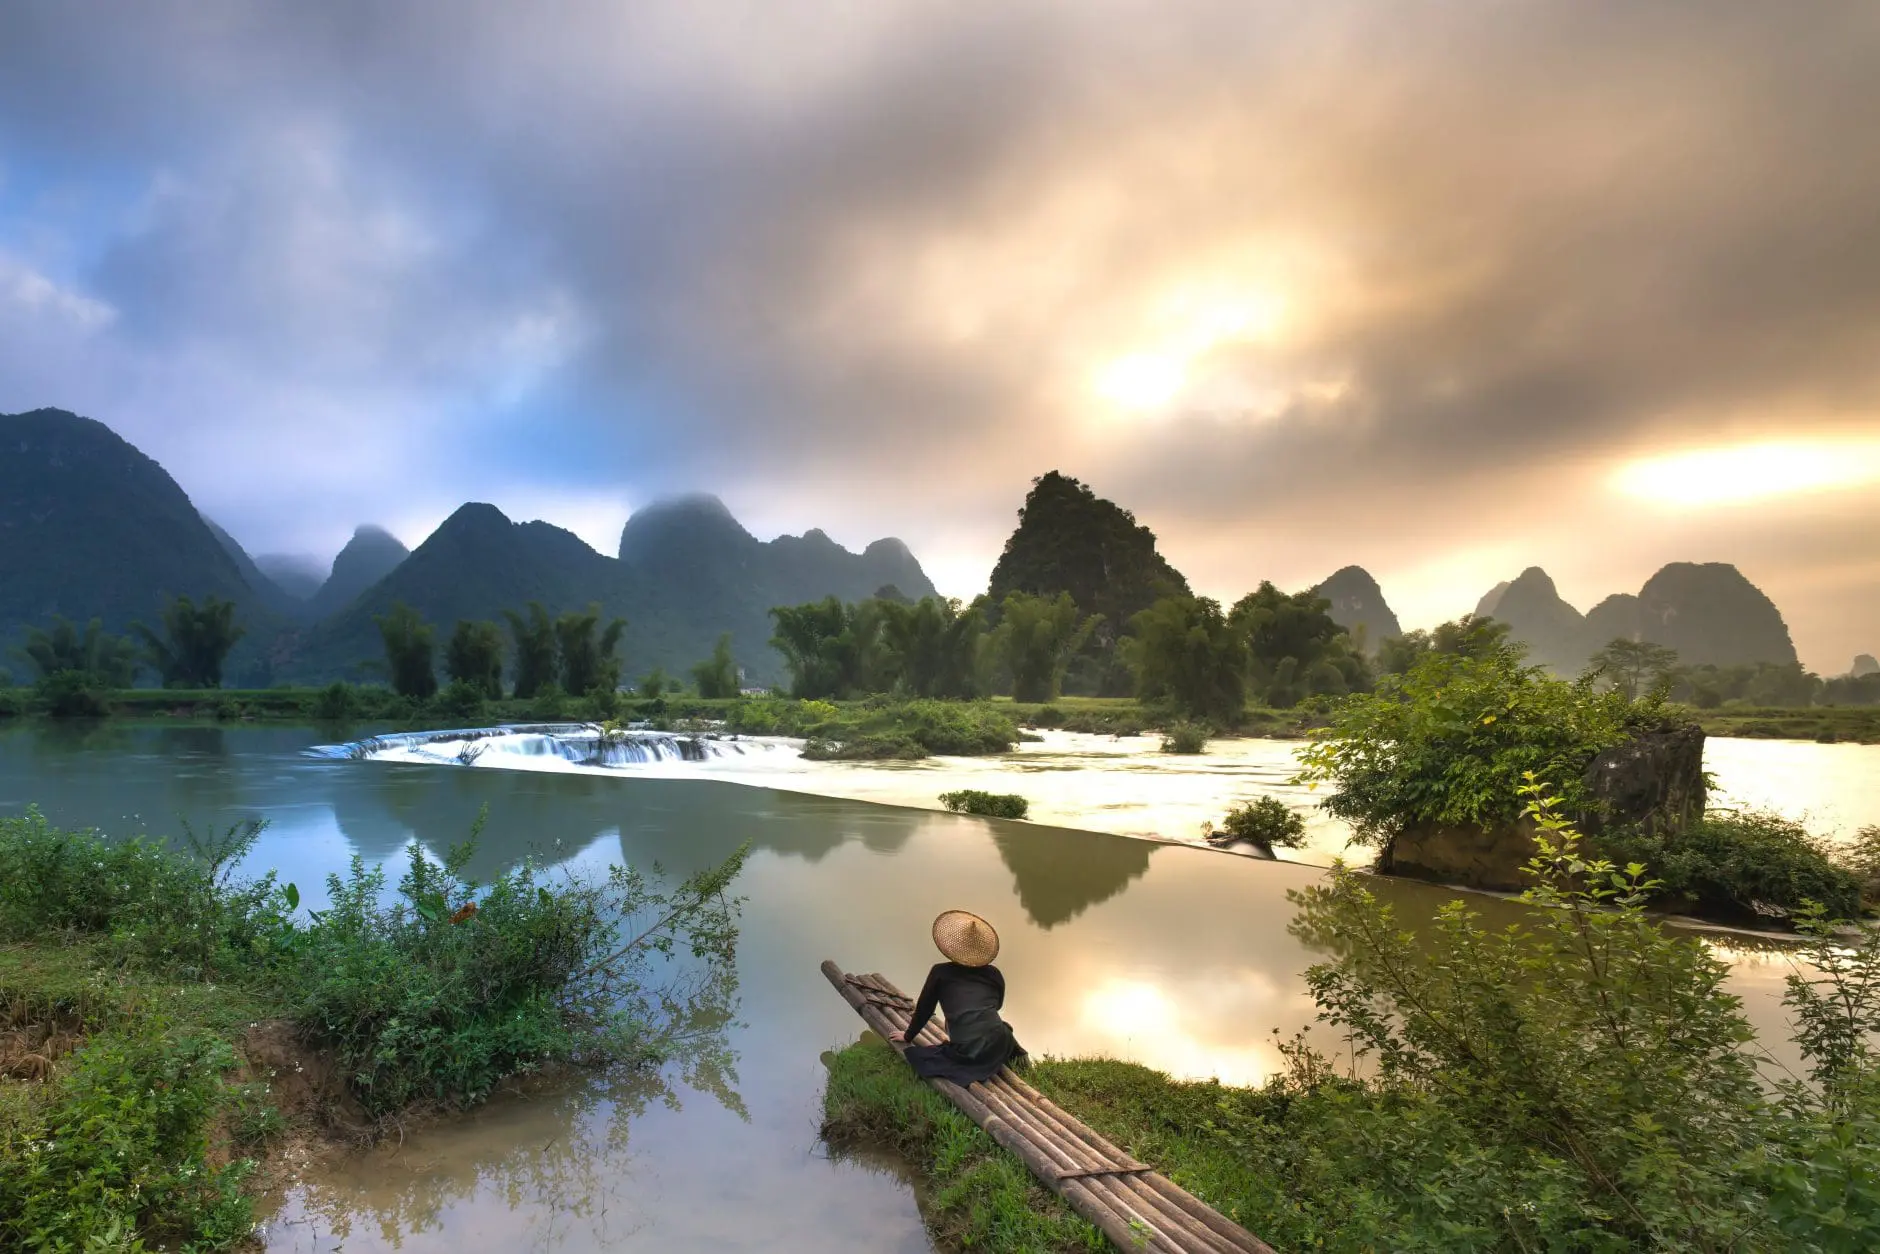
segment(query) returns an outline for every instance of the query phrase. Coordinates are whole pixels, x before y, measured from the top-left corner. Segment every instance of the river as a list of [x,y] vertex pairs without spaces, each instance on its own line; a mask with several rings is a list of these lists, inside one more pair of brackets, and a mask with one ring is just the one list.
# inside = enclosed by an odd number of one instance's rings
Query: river
[[[89,729],[18,725],[0,731],[0,814],[36,804],[58,824],[166,833],[262,816],[270,825],[250,863],[278,868],[317,908],[325,876],[356,854],[373,863],[395,857],[414,838],[437,850],[461,838],[485,805],[490,816],[475,870],[513,863],[531,850],[570,866],[658,862],[675,875],[705,867],[750,840],[736,1019],[724,1038],[735,1059],[729,1073],[698,1066],[508,1098],[296,1181],[267,1214],[267,1248],[280,1251],[706,1249],[926,1250],[913,1190],[888,1164],[833,1160],[817,1138],[822,1051],[854,1040],[860,1024],[816,971],[824,957],[915,985],[932,958],[927,921],[945,907],[977,909],[1000,926],[1013,1025],[1034,1053],[1111,1053],[1179,1073],[1255,1083],[1277,1062],[1272,1029],[1289,1034],[1312,1019],[1299,972],[1315,958],[1288,934],[1288,891],[1310,884],[1344,843],[1343,830],[1314,814],[1309,846],[1291,862],[1264,862],[1187,844],[1234,799],[1269,790],[1304,808],[1313,798],[1288,786],[1291,746],[1279,741],[1222,741],[1203,759],[1169,759],[1147,742],[1054,734],[1003,759],[899,765],[808,764],[777,744],[702,762],[656,760],[590,769],[551,754],[481,755],[470,770],[397,747],[375,762],[307,756],[321,736],[304,727],[107,725]],[[1880,747],[1713,740],[1706,759],[1724,798],[1808,815],[1819,831],[1843,836],[1880,818]],[[1782,1037],[1781,957],[1755,945],[1732,945],[1732,987],[1767,1040]],[[986,821],[927,810],[939,791],[962,786],[1021,792],[1033,800],[1033,823]],[[1408,918],[1426,914],[1451,894],[1414,883],[1379,881]],[[1485,913],[1510,915],[1518,906],[1474,896]]]

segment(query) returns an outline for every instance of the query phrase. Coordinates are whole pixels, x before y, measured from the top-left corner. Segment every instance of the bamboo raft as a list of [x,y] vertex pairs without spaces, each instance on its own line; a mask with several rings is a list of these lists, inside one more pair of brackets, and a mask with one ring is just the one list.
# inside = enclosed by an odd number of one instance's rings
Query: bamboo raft
[[[1047,1186],[1121,1250],[1154,1254],[1273,1254],[1272,1248],[1099,1135],[1006,1068],[990,1079],[964,1087],[940,1078],[927,1082],[1014,1155]],[[842,997],[884,1040],[905,1029],[911,1017],[912,1001],[881,974],[850,974],[825,960],[820,969]],[[946,1041],[945,1031],[930,1021],[913,1043],[931,1045]]]

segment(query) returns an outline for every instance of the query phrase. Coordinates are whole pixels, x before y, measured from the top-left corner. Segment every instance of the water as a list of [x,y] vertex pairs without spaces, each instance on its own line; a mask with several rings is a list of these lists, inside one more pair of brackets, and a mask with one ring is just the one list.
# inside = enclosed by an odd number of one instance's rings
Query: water
[[[658,861],[678,875],[709,865],[750,839],[740,977],[735,1079],[716,1094],[673,1075],[598,1081],[506,1100],[294,1183],[269,1217],[270,1250],[926,1249],[912,1188],[885,1163],[831,1160],[817,1138],[822,1051],[855,1039],[860,1023],[816,971],[824,957],[914,985],[933,958],[926,925],[942,908],[971,907],[1000,925],[1012,1021],[1029,1049],[1052,1054],[1108,1052],[1181,1073],[1254,1083],[1278,1063],[1271,1029],[1289,1034],[1312,1018],[1298,972],[1315,958],[1287,933],[1287,892],[1315,881],[1316,868],[1056,826],[1067,822],[1188,840],[1232,798],[1282,788],[1290,747],[1278,742],[1223,742],[1207,759],[1179,760],[1108,738],[1056,738],[999,761],[885,766],[799,763],[786,746],[758,742],[684,761],[650,747],[644,760],[609,768],[573,760],[560,750],[513,754],[524,769],[497,770],[489,747],[465,770],[448,742],[386,745],[383,762],[307,756],[317,737],[303,728],[107,726],[91,730],[17,727],[0,731],[0,813],[35,802],[60,824],[173,832],[180,814],[200,828],[258,815],[271,823],[253,862],[278,867],[317,909],[324,876],[356,853],[372,863],[396,856],[414,838],[437,850],[462,837],[484,805],[491,815],[475,868],[485,873],[535,850],[571,865]],[[1724,791],[1813,816],[1841,830],[1880,820],[1880,748],[1714,741],[1711,765]],[[788,790],[783,785],[920,805],[958,785],[1023,792],[1045,822],[1004,823]],[[1747,944],[1736,950],[1732,985],[1767,1039],[1781,1037],[1781,956]],[[1379,881],[1408,917],[1427,913],[1451,894],[1425,885]],[[1344,842],[1335,827],[1320,824],[1304,857],[1320,862]],[[1511,917],[1518,907],[1477,896],[1485,913]]]

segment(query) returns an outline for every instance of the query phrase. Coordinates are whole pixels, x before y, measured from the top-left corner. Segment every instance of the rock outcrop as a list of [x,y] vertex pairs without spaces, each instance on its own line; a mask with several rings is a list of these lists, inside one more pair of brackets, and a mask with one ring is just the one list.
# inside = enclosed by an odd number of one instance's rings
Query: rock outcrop
[[1880,673],[1880,661],[1876,661],[1873,655],[1864,653],[1857,655],[1854,659],[1849,672],[1851,677],[1858,678],[1873,674]]
[[1385,600],[1381,589],[1372,576],[1360,566],[1347,566],[1337,571],[1313,589],[1314,593],[1330,602],[1330,617],[1359,642],[1366,653],[1375,654],[1379,642],[1403,634],[1399,621]]
[[1788,629],[1771,599],[1728,563],[1672,563],[1662,568],[1644,586],[1638,597],[1642,638],[1677,651],[1680,660],[1688,665],[1793,664],[1798,660]]

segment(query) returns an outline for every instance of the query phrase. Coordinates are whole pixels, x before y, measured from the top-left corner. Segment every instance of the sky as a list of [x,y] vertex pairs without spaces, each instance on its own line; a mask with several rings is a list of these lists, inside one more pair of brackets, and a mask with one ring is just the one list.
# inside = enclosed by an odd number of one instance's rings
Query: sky
[[608,553],[632,508],[680,490],[715,491],[760,537],[820,527],[853,548],[890,533],[907,540],[945,594],[980,592],[1033,476],[1058,468],[1135,511],[1199,592],[1233,600],[1263,579],[1302,589],[1347,563],[1369,568],[1408,627],[1454,618],[1496,582],[1540,564],[1581,610],[1675,560],[1734,562],[1782,608],[1807,665],[1834,674],[1880,641],[1880,5],[1564,0],[1403,3],[1105,0],[977,6],[880,0],[743,3],[438,0],[257,4],[14,0],[0,8],[0,413],[53,405],[101,419],[157,459],[252,552],[334,552],[358,522],[379,522],[413,545],[465,499],[561,524]]

